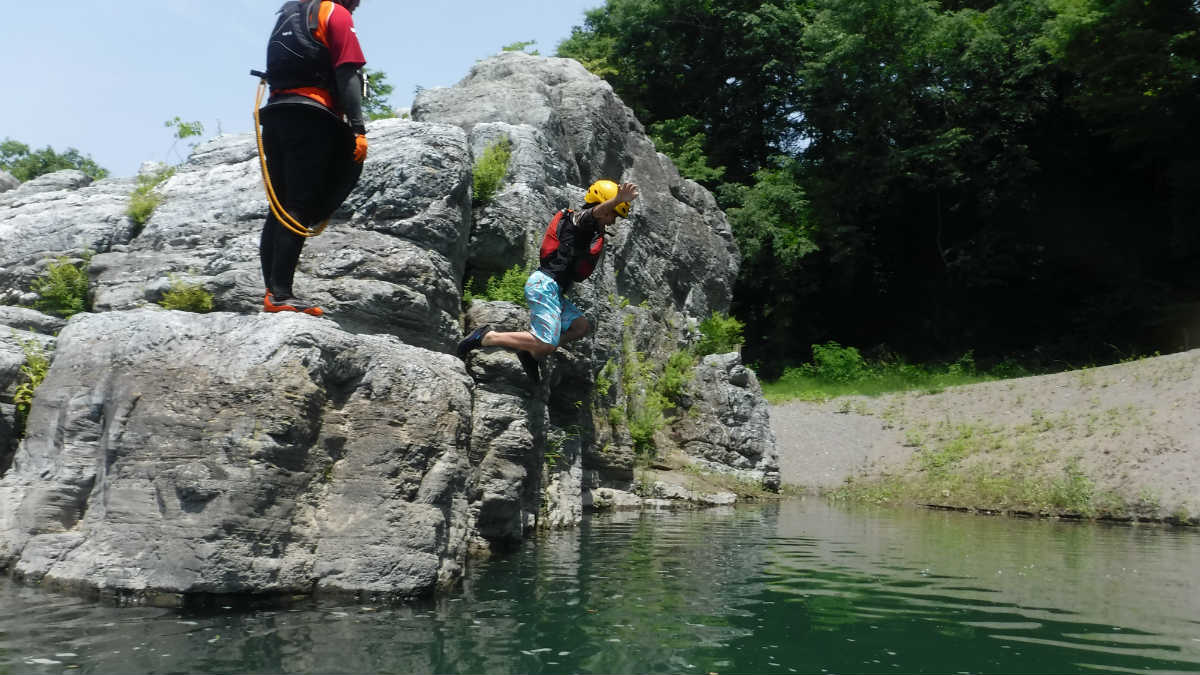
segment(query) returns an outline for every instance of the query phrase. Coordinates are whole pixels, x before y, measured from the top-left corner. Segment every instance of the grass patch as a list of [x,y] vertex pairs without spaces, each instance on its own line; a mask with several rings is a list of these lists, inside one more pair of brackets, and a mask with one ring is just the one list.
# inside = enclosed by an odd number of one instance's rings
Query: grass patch
[[173,175],[176,170],[172,167],[163,167],[154,172],[137,175],[137,185],[130,195],[130,200],[127,209],[127,214],[135,224],[134,236],[137,236],[154,211],[164,198],[157,189],[160,185]]
[[507,136],[503,136],[491,144],[487,145],[474,166],[472,196],[475,205],[482,206],[490,202],[499,188],[508,170],[512,152],[512,145],[510,140]]
[[989,372],[981,372],[976,367],[973,355],[970,351],[951,364],[913,365],[899,358],[875,361],[867,361],[855,347],[844,347],[834,341],[821,345],[812,345],[813,359],[811,363],[787,369],[778,380],[762,383],[764,395],[771,404],[792,400],[825,400],[850,395],[873,396],[900,391],[920,391],[938,393],[949,387],[1026,376],[1029,372],[1011,363],[1000,364]]
[[38,296],[33,306],[40,311],[68,318],[89,308],[88,301],[88,279],[87,270],[92,255],[90,251],[85,253],[80,265],[73,264],[65,255],[48,264],[46,273],[32,283],[31,288]]
[[212,311],[213,305],[213,295],[200,284],[189,283],[172,276],[170,287],[158,304],[166,309],[200,313],[207,313]]
[[917,449],[907,467],[898,474],[849,480],[829,495],[836,499],[876,504],[910,503],[987,511],[1090,517],[1117,517],[1128,513],[1130,506],[1114,493],[1100,491],[1074,458],[1064,461],[1055,449],[1058,436],[1044,436],[1052,432],[1074,433],[1064,418],[1051,418],[1035,413],[1032,422],[1010,427],[943,423],[922,432],[912,431],[908,439]]

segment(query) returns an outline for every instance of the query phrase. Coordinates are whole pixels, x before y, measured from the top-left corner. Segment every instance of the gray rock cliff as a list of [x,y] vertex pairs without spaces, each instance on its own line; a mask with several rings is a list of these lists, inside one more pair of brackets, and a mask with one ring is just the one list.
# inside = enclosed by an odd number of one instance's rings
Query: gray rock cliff
[[[0,568],[16,577],[68,588],[142,597],[203,593],[420,595],[453,584],[469,556],[517,545],[534,528],[577,524],[587,504],[639,502],[630,492],[646,445],[625,417],[650,391],[667,358],[693,340],[698,320],[729,307],[739,256],[728,224],[709,192],[681,177],[606,83],[573,61],[506,53],[480,63],[455,87],[423,91],[414,104],[412,120],[383,120],[370,124],[371,150],[362,179],[322,236],[305,243],[296,288],[324,304],[328,318],[262,314],[258,240],[266,209],[253,136],[219,137],[204,144],[157,189],[163,200],[141,227],[126,215],[134,179],[89,180],[79,172],[58,172],[0,193],[0,393]],[[593,334],[552,355],[534,387],[511,352],[484,348],[463,362],[450,355],[463,331],[484,323],[507,331],[527,328],[528,311],[512,303],[476,301],[463,308],[462,286],[535,261],[546,222],[558,208],[579,205],[587,185],[601,177],[638,182],[643,192],[630,218],[614,228],[601,267],[573,296],[595,326]],[[700,364],[684,398],[695,406],[691,423],[657,431],[656,440],[769,487],[778,481],[773,439],[754,376],[730,354]],[[90,311],[63,321],[17,306],[33,303],[32,284],[58,256],[81,262],[90,253]],[[35,398],[23,441],[15,437],[12,399],[28,340],[44,346],[54,361]],[[505,135],[514,153],[499,192],[487,204],[472,204],[472,165],[483,149]],[[176,279],[200,285],[214,296],[214,314],[163,311],[156,303]],[[656,499],[679,492],[660,487]]]

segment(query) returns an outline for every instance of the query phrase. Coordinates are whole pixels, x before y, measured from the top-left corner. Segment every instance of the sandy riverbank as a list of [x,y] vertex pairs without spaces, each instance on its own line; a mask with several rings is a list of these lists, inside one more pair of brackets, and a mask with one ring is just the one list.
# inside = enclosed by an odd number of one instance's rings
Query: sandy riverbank
[[795,402],[771,406],[772,427],[777,438],[782,482],[847,498],[886,503],[909,503],[1005,512],[1200,523],[1200,349],[1188,352],[1100,368],[951,388],[941,392],[912,392],[876,397],[847,397],[821,403]]

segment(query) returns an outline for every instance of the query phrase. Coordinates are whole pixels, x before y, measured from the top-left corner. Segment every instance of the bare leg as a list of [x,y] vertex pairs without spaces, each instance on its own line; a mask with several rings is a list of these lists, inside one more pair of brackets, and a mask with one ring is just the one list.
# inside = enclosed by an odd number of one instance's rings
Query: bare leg
[[[503,347],[518,350],[525,350],[542,359],[556,349],[555,345],[542,342],[527,331],[507,332],[491,331],[482,338],[482,346],[489,347]],[[574,328],[574,322],[571,327]]]

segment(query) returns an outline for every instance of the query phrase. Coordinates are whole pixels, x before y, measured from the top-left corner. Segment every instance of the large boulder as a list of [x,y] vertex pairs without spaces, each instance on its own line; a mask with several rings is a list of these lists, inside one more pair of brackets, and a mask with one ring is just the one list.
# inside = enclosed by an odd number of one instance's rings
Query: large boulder
[[675,442],[701,466],[714,471],[732,474],[776,492],[780,487],[779,463],[774,433],[770,425],[769,410],[754,372],[742,365],[739,353],[706,356],[697,367],[693,379],[685,387],[684,396],[688,411],[674,427]]
[[26,440],[0,486],[0,561],[18,577],[64,586],[150,593],[224,593],[371,592],[404,596],[424,593],[457,579],[469,530],[465,492],[472,384],[458,359],[403,344],[392,336],[352,336],[327,321],[299,315],[248,316],[140,310],[79,316],[61,333],[54,364],[37,394]]

